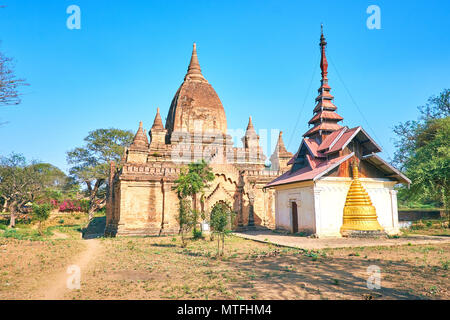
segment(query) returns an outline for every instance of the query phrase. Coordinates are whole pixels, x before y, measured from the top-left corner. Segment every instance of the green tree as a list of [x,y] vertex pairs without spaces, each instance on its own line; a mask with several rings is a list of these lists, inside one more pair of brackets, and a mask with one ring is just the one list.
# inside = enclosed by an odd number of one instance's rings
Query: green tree
[[0,193],[3,198],[4,205],[8,210],[10,214],[10,227],[14,227],[17,213],[23,206],[26,202],[34,200],[45,188],[45,181],[42,174],[39,169],[39,165],[35,162],[29,164],[23,155],[13,153],[8,157],[0,157]]
[[48,204],[36,205],[38,204],[33,204],[32,211],[33,209],[33,218],[39,222],[39,226],[38,229],[40,234],[42,235],[43,233],[42,227],[42,223],[46,221],[49,217],[50,216],[51,206]]
[[[224,248],[225,238],[226,235],[231,232],[231,228],[235,214],[231,209],[231,206],[227,202],[221,201],[214,205],[211,211],[210,218],[210,224],[213,231],[217,236],[217,256],[223,256],[224,252]],[[220,252],[220,245],[222,242],[222,252]]]
[[410,189],[402,187],[399,192],[399,198],[403,201],[410,201],[417,199],[423,203],[434,201],[443,206],[448,214],[450,197],[450,139],[448,138],[450,135],[450,90],[446,89],[438,95],[430,98],[425,106],[419,107],[420,115],[418,120],[405,122],[395,126],[394,131],[397,135],[398,139],[395,144],[397,148],[394,158],[394,163],[405,172],[412,182]]
[[126,146],[130,145],[134,136],[132,132],[112,128],[110,129],[98,129],[89,133],[85,140],[85,146],[73,149],[67,153],[67,162],[71,165],[70,174],[75,180],[85,185],[89,199],[89,219],[91,220],[95,211],[99,209],[106,198],[106,189],[109,173],[109,163],[112,161],[119,162]]
[[[175,189],[180,199],[184,199],[187,197],[191,197],[192,201],[194,216],[198,217],[199,213],[198,206],[198,194],[203,194],[204,190],[209,187],[209,182],[213,181],[215,177],[210,166],[203,160],[203,159],[197,162],[188,164],[188,166],[182,168],[179,176],[175,182],[174,191]],[[197,228],[197,218],[193,227],[196,232]]]
[[32,164],[33,168],[38,176],[35,183],[36,183],[35,188],[37,192],[36,193],[30,201],[40,200],[39,201],[47,202],[56,197],[54,196],[62,197],[63,191],[65,187],[68,182],[68,178],[65,173],[55,166],[48,163],[36,163]]

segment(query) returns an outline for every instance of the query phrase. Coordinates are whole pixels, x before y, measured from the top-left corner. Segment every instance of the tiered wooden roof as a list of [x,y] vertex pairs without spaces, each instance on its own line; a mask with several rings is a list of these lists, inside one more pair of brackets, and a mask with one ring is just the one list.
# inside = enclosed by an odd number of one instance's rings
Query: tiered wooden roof
[[321,85],[318,91],[319,94],[315,100],[316,101],[316,105],[313,111],[314,115],[308,123],[314,126],[303,135],[306,137],[314,138],[320,142],[324,136],[343,127],[337,123],[343,120],[341,116],[335,112],[337,109],[333,102],[334,97],[330,93],[331,88],[328,83],[328,79],[327,74],[328,64],[326,56],[326,47],[327,43],[323,34],[323,29],[322,31],[320,40],[321,56],[321,60],[320,64],[321,70]]
[[344,119],[335,112],[337,108],[333,103],[333,97],[330,93],[330,86],[328,85],[327,70],[328,65],[325,53],[326,42],[322,31],[320,44],[321,48],[321,63],[322,77],[313,117],[308,123],[314,126],[305,133],[297,152],[288,163],[292,168],[265,186],[271,187],[310,180],[314,181],[324,176],[333,174],[343,177],[349,176],[348,164],[354,156],[362,162],[367,174],[372,177],[389,179],[402,183],[411,184],[410,180],[399,171],[375,154],[381,152],[381,148],[368,134],[361,126],[351,128],[337,124]]

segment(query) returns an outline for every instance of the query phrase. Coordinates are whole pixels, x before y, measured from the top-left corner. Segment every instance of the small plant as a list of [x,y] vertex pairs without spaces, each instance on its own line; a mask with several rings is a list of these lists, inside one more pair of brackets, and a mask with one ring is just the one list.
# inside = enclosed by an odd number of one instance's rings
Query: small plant
[[193,229],[193,239],[195,240],[202,239],[203,237],[202,231],[201,230]]
[[[231,228],[235,214],[231,209],[231,206],[227,202],[221,201],[216,203],[213,207],[211,211],[210,222],[213,232],[217,235],[217,256],[223,256],[224,252],[224,243],[226,235],[231,232]],[[222,252],[220,252],[220,244],[222,241]]]
[[189,200],[185,199],[180,199],[179,206],[179,212],[177,217],[177,221],[180,227],[180,231],[182,243],[182,248],[185,248],[187,246],[186,237],[186,233],[190,231],[193,227],[196,221],[195,219],[195,215],[192,210],[190,206]]
[[64,224],[65,220],[64,222],[64,219],[61,219],[57,222],[60,224]]
[[46,221],[49,218],[51,209],[51,205],[50,204],[46,204],[38,205],[34,204],[32,208],[33,211],[33,215],[36,220],[39,221],[39,225],[38,230],[40,235],[42,236],[43,234],[42,227],[42,223]]

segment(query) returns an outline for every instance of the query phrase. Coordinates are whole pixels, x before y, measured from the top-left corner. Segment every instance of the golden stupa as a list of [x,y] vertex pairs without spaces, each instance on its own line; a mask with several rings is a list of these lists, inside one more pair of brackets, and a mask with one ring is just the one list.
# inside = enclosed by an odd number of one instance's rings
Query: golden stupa
[[352,166],[353,174],[353,180],[348,191],[344,208],[343,219],[343,224],[340,230],[341,234],[345,236],[349,235],[353,231],[359,232],[360,231],[384,231],[377,219],[376,209],[372,204],[371,200],[368,194],[361,184],[359,177],[359,173],[357,163],[353,162]]

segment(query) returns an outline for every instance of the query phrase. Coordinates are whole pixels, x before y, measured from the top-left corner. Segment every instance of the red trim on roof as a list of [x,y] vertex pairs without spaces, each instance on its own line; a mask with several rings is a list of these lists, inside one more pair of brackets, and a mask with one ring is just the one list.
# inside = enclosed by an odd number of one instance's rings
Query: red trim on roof
[[319,178],[354,155],[352,152],[351,154],[339,157],[332,160],[326,161],[321,161],[315,168],[307,167],[302,168],[294,172],[288,171],[282,175],[275,179],[264,187],[270,187],[292,183],[306,181],[311,180],[315,180]]
[[333,96],[328,92],[330,91],[325,91],[325,90],[321,92],[319,89],[319,94],[316,98],[315,101],[320,101],[318,100],[325,99],[331,100],[335,97]]
[[335,121],[339,121],[343,120],[343,117],[342,117],[338,114],[335,112],[325,110],[317,113],[317,114],[307,123],[312,124],[321,120],[319,119],[323,119]]
[[330,146],[334,144],[336,140],[340,137],[340,135],[348,129],[349,128],[345,126],[340,129],[333,132],[325,138],[319,146],[318,149],[320,151],[326,151]]
[[326,154],[336,152],[342,150],[356,135],[359,131],[361,127],[357,127],[355,128],[349,129],[344,132],[337,141],[334,142],[334,145],[331,145],[329,151],[325,152]]
[[315,107],[313,111],[313,112],[317,112],[321,110],[322,109],[331,110],[333,111],[337,109],[337,107],[333,104],[331,100],[327,100],[323,99],[325,100],[320,100]]
[[303,136],[308,136],[320,130],[331,131],[333,131],[338,130],[342,128],[342,126],[336,123],[322,123],[312,128],[306,132]]

